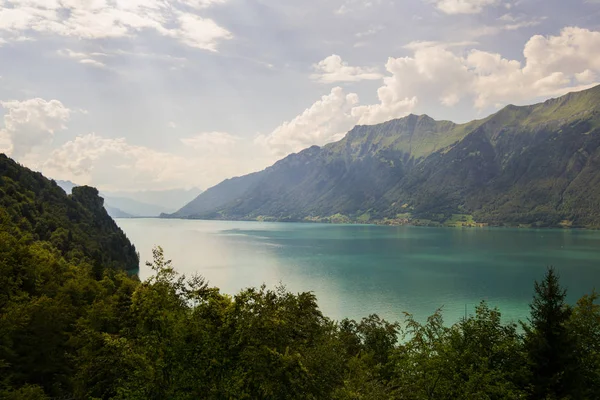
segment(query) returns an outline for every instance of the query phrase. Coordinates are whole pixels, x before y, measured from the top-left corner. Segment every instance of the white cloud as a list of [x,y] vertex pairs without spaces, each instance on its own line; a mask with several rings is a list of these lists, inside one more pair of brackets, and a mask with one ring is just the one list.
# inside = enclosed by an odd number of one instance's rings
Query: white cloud
[[159,0],[116,0],[112,2],[101,0],[80,1],[76,0],[4,0],[8,6],[0,8],[0,33],[4,31],[4,40],[17,40],[25,33],[34,32],[87,39],[96,39],[133,36],[144,30],[152,30],[163,36],[174,38],[186,45],[215,52],[221,40],[232,39],[232,34],[212,20],[196,14],[204,8],[225,2],[225,0],[197,0],[193,1]]
[[510,14],[505,14],[497,19],[501,23],[497,25],[488,25],[478,28],[473,29],[469,31],[470,36],[475,37],[488,36],[500,34],[501,32],[508,31],[515,31],[524,28],[540,25],[547,17],[530,17],[522,15],[517,17]]
[[78,61],[81,64],[93,66],[99,68],[106,68],[106,65],[103,63],[99,61],[92,59],[82,59]]
[[190,150],[180,154],[154,150],[149,147],[131,144],[124,138],[107,138],[94,133],[79,136],[67,142],[52,152],[46,160],[37,164],[45,174],[56,179],[66,179],[82,184],[92,184],[104,190],[138,190],[151,188],[160,189],[171,189],[192,186],[209,187],[228,177],[240,175],[263,168],[273,160],[269,157],[264,157],[252,142],[244,142],[227,133],[217,132],[210,132],[181,140]]
[[339,55],[334,54],[313,65],[313,67],[316,72],[311,75],[311,79],[324,83],[347,82],[355,82],[363,80],[374,80],[381,79],[382,75],[377,70],[377,68],[357,67],[348,66],[348,63],[344,62]]
[[3,129],[0,129],[0,153],[4,153],[8,155],[11,155],[13,151],[13,147],[11,138],[7,131]]
[[286,121],[268,135],[261,135],[256,138],[256,143],[267,147],[275,156],[283,156],[300,150],[311,145],[322,145],[340,139],[359,121],[357,116],[352,115],[352,110],[359,101],[358,96],[353,93],[346,94],[342,88],[336,87],[331,90],[330,94],[324,96],[301,114],[290,121]]
[[0,104],[6,111],[4,118],[4,126],[0,128],[0,150],[28,166],[56,179],[67,179],[82,184],[91,184],[106,190],[136,190],[149,188],[166,189],[190,186],[209,187],[228,177],[244,174],[251,170],[258,170],[270,164],[274,159],[253,142],[224,132],[205,132],[181,140],[185,147],[178,153],[159,151],[146,146],[131,144],[124,138],[109,138],[93,133],[78,136],[57,147],[50,147],[55,132],[65,128],[70,116],[74,111],[67,108],[58,100],[45,100],[36,98],[24,101],[5,101]]
[[177,38],[183,43],[189,46],[216,52],[218,41],[233,38],[230,32],[216,24],[213,20],[200,17],[194,14],[181,12],[178,15],[179,28],[169,31],[168,35]]
[[502,2],[499,0],[428,0],[434,3],[438,9],[447,14],[476,14],[482,12],[485,7],[492,6],[496,6]]
[[382,31],[382,30],[386,28],[382,25],[376,25],[371,27],[365,31],[357,32],[354,36],[358,38],[363,38],[374,35]]
[[35,147],[49,142],[52,138],[56,130],[66,129],[65,124],[69,119],[71,111],[58,100],[52,100],[48,101],[38,98],[22,101],[2,101],[0,104],[7,112],[4,116],[4,127],[0,130],[1,142],[5,143],[1,146],[14,157],[21,157],[26,155]]
[[138,189],[150,187],[181,187],[188,180],[188,176],[193,170],[193,161],[180,156],[154,150],[144,146],[131,145],[123,138],[107,138],[91,133],[67,142],[54,151],[46,162],[41,165],[45,174],[57,178],[68,179],[83,184],[93,183],[104,188],[125,188]]
[[523,72],[548,75],[553,72],[561,72],[569,75],[582,72],[588,69],[598,71],[600,70],[600,32],[574,27],[567,27],[562,30],[560,35],[546,37],[539,35],[533,36],[525,46],[524,54],[528,62]]
[[377,104],[359,107],[353,112],[361,114],[360,124],[369,124],[381,122],[404,115],[413,110],[419,102],[441,102],[446,105],[454,105],[459,99],[455,94],[469,90],[470,80],[470,74],[466,66],[461,63],[460,58],[442,46],[432,46],[430,47],[421,47],[416,50],[413,57],[390,58],[386,64],[386,70],[392,75],[384,78],[384,85],[378,89],[378,97],[381,102]]
[[106,68],[106,64],[96,59],[97,58],[103,58],[108,56],[108,54],[99,52],[88,53],[78,52],[73,51],[69,49],[65,49],[63,50],[59,50],[58,53],[61,56],[69,58],[76,60],[81,64],[93,66],[99,68]]
[[[476,50],[456,54],[446,45],[434,42],[414,44],[407,46],[415,50],[411,57],[389,59],[385,69],[392,75],[385,78],[385,85],[378,90],[380,105],[366,106],[378,111],[387,104],[392,104],[414,98],[421,104],[431,106],[435,103],[451,107],[463,99],[471,101],[476,108],[483,109],[499,103],[522,102],[540,97],[558,95],[580,87],[582,83],[591,84],[600,70],[600,33],[579,28],[564,28],[558,36],[533,36],[524,47],[525,65],[518,61],[503,58],[500,54]],[[383,113],[392,116],[397,113],[393,112]]]
[[[414,51],[410,57],[389,58],[385,66],[388,73],[377,92],[379,103],[360,105],[356,94],[346,94],[342,88],[337,87],[302,113],[290,121],[282,124],[268,135],[261,135],[256,139],[257,143],[266,146],[279,157],[315,144],[320,145],[339,139],[356,124],[375,124],[407,115],[418,107],[426,111],[436,106],[451,107],[463,101],[480,110],[491,108],[500,104],[529,102],[541,97],[558,96],[570,91],[583,89],[591,86],[598,81],[600,74],[600,32],[572,27],[563,29],[558,36],[533,36],[524,47],[525,63],[505,58],[499,54],[472,49],[464,52],[464,47],[472,43],[412,42],[404,47]],[[459,53],[452,52],[455,47],[460,49]]]
[[599,78],[598,73],[595,72],[589,69],[587,69],[584,71],[579,73],[575,73],[575,78],[579,83],[583,84],[587,84],[592,83],[599,80]]
[[383,0],[345,0],[341,6],[335,10],[335,14],[341,15],[358,11],[368,9],[381,4]]

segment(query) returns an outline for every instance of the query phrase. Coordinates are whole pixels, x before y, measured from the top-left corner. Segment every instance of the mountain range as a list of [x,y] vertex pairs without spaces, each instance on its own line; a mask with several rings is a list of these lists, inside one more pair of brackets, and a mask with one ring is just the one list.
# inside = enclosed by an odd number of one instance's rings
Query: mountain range
[[[193,188],[189,189],[155,190],[129,192],[117,191],[113,192],[105,191],[99,194],[105,199],[105,207],[109,215],[114,218],[155,217],[163,213],[173,212],[200,194],[202,190],[198,188]],[[73,188],[79,186],[71,181],[57,180],[57,184],[69,195]]]
[[372,126],[355,126],[342,140],[320,147],[314,146],[288,156],[262,171],[226,180],[207,190],[176,212],[162,217],[211,219],[387,223],[391,224],[470,225],[478,224],[551,227],[600,227],[600,85],[590,89],[529,106],[509,105],[486,118],[462,124],[435,120],[426,115],[413,115]]

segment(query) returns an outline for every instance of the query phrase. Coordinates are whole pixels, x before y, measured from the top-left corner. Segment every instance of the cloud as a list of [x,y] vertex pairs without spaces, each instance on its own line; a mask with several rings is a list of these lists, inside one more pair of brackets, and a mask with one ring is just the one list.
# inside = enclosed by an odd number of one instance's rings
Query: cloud
[[357,95],[353,93],[348,94],[340,87],[335,87],[330,92],[293,119],[285,122],[279,126],[268,135],[259,135],[254,142],[265,147],[275,156],[284,156],[290,153],[295,152],[312,145],[320,145],[340,139],[359,121],[357,116],[352,115],[352,110],[359,100]]
[[[591,84],[600,70],[600,32],[573,27],[564,28],[557,36],[533,36],[526,44],[523,51],[525,62],[523,66],[520,61],[503,58],[500,54],[473,49],[467,52],[453,53],[452,47],[434,42],[423,42],[407,46],[415,51],[412,56],[400,58],[390,58],[385,66],[390,75],[384,79],[385,85],[378,89],[380,104],[364,106],[378,112],[387,105],[415,98],[418,103],[430,106],[436,103],[449,107],[464,99],[472,103],[474,107],[481,110],[499,103],[525,102],[541,97],[558,95],[581,87],[581,83]],[[392,116],[397,113],[393,110],[382,114]],[[371,121],[363,115],[362,121]]]
[[55,131],[61,130],[66,128],[65,124],[70,118],[71,110],[66,107],[58,100],[52,100],[48,101],[38,98],[21,101],[1,101],[0,105],[7,111],[3,118],[4,122],[4,126],[0,131],[0,143],[2,143],[3,150],[15,157],[19,157],[27,155],[34,147],[47,143],[52,139]]
[[586,84],[592,83],[596,81],[600,80],[598,75],[599,74],[589,69],[587,69],[584,71],[579,73],[575,73],[575,78],[579,83]]
[[487,6],[496,6],[502,2],[499,0],[428,0],[434,3],[439,10],[447,14],[476,14],[482,12]]
[[0,129],[0,153],[4,153],[8,155],[11,155],[13,151],[13,147],[11,138],[7,131],[3,129]]
[[188,138],[181,139],[181,142],[185,145],[202,152],[209,153],[227,152],[229,148],[237,144],[240,139],[237,137],[225,132],[218,132],[215,131],[211,132],[206,132],[200,133]]
[[559,72],[569,75],[582,72],[588,69],[600,72],[600,32],[576,27],[567,27],[562,30],[560,35],[546,37],[536,34],[525,44],[524,53],[527,63],[524,72],[540,75],[548,75],[555,72]]
[[106,138],[92,133],[83,136],[79,136],[56,149],[42,165],[43,173],[56,178],[70,179],[81,184],[88,184],[93,183],[104,188],[129,188],[134,189],[152,187],[181,187],[188,179],[187,175],[193,170],[193,161],[180,156],[154,150],[144,146],[130,145],[125,138]]
[[386,28],[382,25],[376,25],[369,28],[369,29],[365,31],[357,32],[354,37],[360,38],[358,39],[363,38],[374,35],[380,32]]
[[340,7],[335,10],[335,14],[341,15],[371,8],[378,5],[382,4],[382,0],[346,0]]
[[60,56],[70,58],[78,61],[79,63],[99,68],[106,68],[106,64],[96,59],[97,58],[104,58],[108,56],[108,54],[99,52],[90,53],[76,52],[69,49],[64,49],[57,52]]
[[413,110],[419,102],[439,102],[449,106],[456,104],[459,98],[455,95],[469,89],[470,81],[470,74],[467,67],[461,63],[460,58],[442,46],[435,45],[428,47],[418,47],[413,57],[389,58],[386,64],[386,69],[390,75],[384,79],[384,85],[377,90],[380,103],[371,105],[357,107],[353,112],[360,114],[359,124],[370,124],[377,123],[402,116]]
[[138,190],[150,188],[163,189],[170,189],[193,186],[209,187],[228,177],[245,174],[250,170],[258,170],[268,165],[273,159],[263,157],[252,142],[245,142],[227,133],[221,132],[208,132],[181,140],[190,151],[177,154],[157,150],[144,146],[131,144],[124,138],[109,138],[93,133],[79,136],[65,143],[53,151],[48,158],[38,163],[39,168],[48,176],[58,179],[66,179],[82,184],[92,184],[104,190]]
[[501,23],[497,25],[487,25],[483,27],[473,29],[468,33],[473,37],[490,36],[498,34],[505,31],[515,31],[524,28],[540,25],[547,17],[530,17],[522,15],[517,17],[510,14],[505,14],[497,19]]
[[179,24],[179,28],[169,31],[168,35],[178,39],[185,44],[192,47],[208,50],[213,52],[217,50],[217,45],[220,40],[231,39],[233,34],[216,24],[213,20],[200,17],[191,13],[179,12],[177,18]]
[[[292,120],[282,124],[267,135],[261,135],[255,140],[277,155],[282,156],[314,144],[321,145],[339,139],[356,124],[374,124],[401,117],[420,108],[429,110],[436,106],[453,107],[462,101],[481,111],[490,109],[499,104],[531,102],[541,97],[558,96],[574,90],[581,90],[591,86],[598,81],[600,74],[600,32],[574,27],[566,27],[556,36],[533,36],[526,44],[523,51],[525,62],[504,58],[500,54],[474,49],[463,51],[471,43],[412,42],[404,47],[414,51],[410,57],[389,58],[385,66],[387,72],[382,85],[377,91],[378,103],[360,105],[358,95],[344,92],[343,88],[337,87]],[[461,48],[457,54],[452,50],[457,47]]]
[[103,63],[99,61],[92,59],[83,59],[79,60],[79,63],[92,66],[99,68],[106,68],[106,65]]
[[131,144],[124,138],[110,138],[94,133],[80,135],[51,150],[50,144],[56,131],[66,128],[66,124],[74,111],[67,108],[58,100],[36,99],[21,101],[5,101],[0,104],[7,111],[4,117],[4,125],[0,130],[0,151],[9,155],[33,169],[40,170],[47,176],[57,179],[66,179],[82,184],[92,184],[106,190],[136,190],[149,188],[168,189],[191,186],[209,187],[228,177],[244,174],[251,170],[261,169],[273,162],[272,156],[264,153],[264,148],[258,146],[252,142],[224,132],[205,132],[180,140],[185,146],[182,152],[174,153],[152,149],[146,146]]
[[381,79],[382,75],[377,70],[377,68],[357,67],[352,67],[342,60],[340,56],[334,54],[313,65],[313,69],[317,72],[311,75],[311,79],[324,83],[347,82],[355,82],[363,80],[374,80]]
[[193,1],[159,0],[117,0],[110,2],[106,0],[91,0],[87,1],[73,0],[4,0],[8,7],[0,7],[0,32],[4,32],[3,40],[16,40],[25,33],[33,32],[86,39],[98,39],[134,36],[144,30],[151,30],[163,36],[173,38],[188,46],[216,52],[218,44],[222,41],[232,38],[232,34],[212,20],[198,15],[203,8],[226,2],[223,0],[197,0]]

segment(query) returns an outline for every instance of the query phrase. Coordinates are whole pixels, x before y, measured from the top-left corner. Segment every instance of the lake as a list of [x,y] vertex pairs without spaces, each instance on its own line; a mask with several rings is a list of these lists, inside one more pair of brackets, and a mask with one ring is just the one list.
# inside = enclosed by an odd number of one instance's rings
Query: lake
[[553,265],[560,272],[562,284],[568,289],[568,299],[572,304],[582,295],[600,286],[600,231],[481,228],[434,228],[403,226],[343,225],[321,224],[212,221],[160,219],[116,219],[118,224],[137,247],[141,257],[140,278],[145,280],[152,272],[143,263],[150,259],[153,245],[161,245],[177,270],[187,275],[199,273],[224,293],[233,294],[244,288],[264,284],[271,288],[282,282],[292,292],[313,291],[324,314],[334,319],[347,317],[356,319],[375,313],[391,321],[403,321],[403,311],[409,312],[422,322],[439,307],[443,307],[445,320],[449,323],[455,322],[466,313],[472,314],[480,299],[499,307],[505,321],[525,319],[529,313],[528,305],[532,297],[534,281],[542,278],[548,265]]

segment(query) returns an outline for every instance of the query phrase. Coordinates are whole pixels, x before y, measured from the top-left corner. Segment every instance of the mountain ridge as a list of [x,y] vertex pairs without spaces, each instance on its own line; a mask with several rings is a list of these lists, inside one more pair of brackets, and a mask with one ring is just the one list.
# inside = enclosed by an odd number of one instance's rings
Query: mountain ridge
[[38,172],[33,171],[19,164],[0,152],[0,233],[9,233],[12,239],[21,241],[22,243],[43,242],[54,248],[68,261],[89,264],[99,271],[105,267],[137,274],[139,267],[139,257],[134,246],[104,208],[104,201],[96,188],[85,186],[72,187],[70,195],[54,181],[48,179]]
[[452,222],[472,224],[600,227],[600,211],[595,211],[581,195],[600,200],[600,192],[586,186],[600,179],[600,170],[594,164],[596,155],[600,156],[600,85],[580,92],[572,92],[557,98],[526,106],[508,105],[488,117],[460,124],[449,121],[437,121],[426,115],[411,115],[372,126],[362,125],[354,127],[341,140],[320,147],[313,146],[288,156],[262,171],[225,181],[207,190],[170,217],[213,219],[358,222],[437,224]]
[[[199,188],[193,188],[189,189],[152,190],[129,192],[100,192],[105,201],[105,207],[110,216],[114,218],[128,218],[151,217],[157,217],[161,214],[175,211],[202,192]],[[57,184],[69,195],[73,188],[81,185],[65,180],[56,180]],[[153,200],[156,202],[149,202],[146,200]]]

